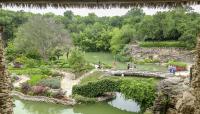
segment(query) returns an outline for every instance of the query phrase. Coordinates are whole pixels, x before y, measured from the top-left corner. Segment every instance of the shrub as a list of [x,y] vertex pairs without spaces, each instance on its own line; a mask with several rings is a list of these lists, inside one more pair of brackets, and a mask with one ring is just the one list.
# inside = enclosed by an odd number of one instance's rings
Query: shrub
[[32,75],[30,80],[27,82],[31,85],[35,85],[38,84],[39,81],[47,77],[46,75]]
[[183,42],[175,41],[159,41],[161,42],[157,41],[155,42],[140,42],[139,45],[141,47],[177,47],[184,48],[186,46]]
[[46,66],[41,66],[40,69],[42,74],[45,75],[49,75],[47,76],[52,75],[52,72],[50,68]]
[[123,80],[120,87],[120,91],[124,94],[126,98],[135,100],[135,101],[139,103],[143,111],[147,108],[153,105],[153,101],[155,100],[156,86],[152,79],[148,79],[150,80]]
[[132,60],[132,56],[131,58],[130,53],[129,45],[127,45],[116,55],[116,59],[120,62],[128,62]]
[[74,71],[75,72],[79,72],[83,71],[83,67],[85,66],[85,61],[86,63],[83,52],[78,48],[72,48],[70,51],[69,57],[68,58],[68,62],[70,66]]
[[60,90],[57,92],[52,94],[52,97],[56,98],[61,99],[65,97],[65,92],[64,92],[61,90]]
[[117,61],[122,62],[127,62],[131,61],[131,57],[126,55],[127,56],[118,54],[117,56],[116,54],[116,57]]
[[53,72],[52,72],[51,76],[54,77],[63,77],[65,75],[59,72],[55,71]]
[[26,57],[31,58],[29,59],[40,60],[42,58],[40,54],[39,55],[39,51],[38,53],[35,49],[35,51],[33,50],[34,51],[30,51],[26,53]]
[[182,67],[186,68],[187,66],[187,64],[183,62],[177,61],[175,61],[171,60],[173,61],[168,61],[167,65],[172,65],[180,67]]
[[102,93],[109,92],[118,91],[120,83],[120,81],[115,81],[107,79],[103,79],[105,80],[101,80],[94,82],[90,82],[86,84],[81,85],[77,85],[73,86],[72,92],[74,96],[76,94],[81,95],[85,97],[96,97],[102,95],[104,94]]
[[17,58],[16,57],[15,62],[22,63],[25,67],[30,68],[35,68],[40,66],[42,62],[40,61],[42,60],[39,60],[28,58],[25,56],[21,56]]
[[86,63],[82,69],[84,71],[89,71],[95,68],[93,67],[95,66],[93,66],[88,63]]
[[60,87],[60,78],[58,77],[52,77],[54,78],[49,78],[40,80],[38,84],[38,85],[45,86],[55,89],[59,89]]
[[21,86],[21,92],[25,94],[29,94],[27,93],[31,90],[31,86],[26,82],[24,83],[22,83]]
[[33,86],[32,89],[33,95],[45,95],[46,94],[48,89],[46,87],[42,86]]
[[150,59],[146,58],[142,60],[134,60],[132,61],[136,64],[140,64],[151,63],[159,63],[161,61],[157,59]]
[[8,45],[5,50],[6,60],[8,60],[10,62],[14,61],[17,56],[19,55],[17,51],[14,46],[12,41],[11,41],[7,43],[9,44]]
[[111,69],[112,67],[112,65],[106,64],[103,63],[103,68],[107,69]]
[[75,94],[74,96],[73,94],[73,98],[77,101],[75,102],[88,103],[95,103],[96,102],[96,98],[92,98],[86,97],[79,95]]

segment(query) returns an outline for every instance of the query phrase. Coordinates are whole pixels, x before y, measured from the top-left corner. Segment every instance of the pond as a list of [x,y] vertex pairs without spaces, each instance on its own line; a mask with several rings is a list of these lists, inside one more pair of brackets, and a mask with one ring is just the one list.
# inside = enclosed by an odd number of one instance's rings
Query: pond
[[[98,64],[99,60],[102,63],[112,66],[114,61],[115,61],[114,57],[111,53],[97,52],[89,52],[85,53],[85,58],[88,62],[96,64]],[[167,72],[167,67],[161,65],[155,64],[143,64],[139,65],[136,65],[136,69],[138,70],[147,71],[158,71]],[[116,62],[116,68],[119,69],[127,69],[127,63],[125,62]]]
[[25,101],[15,98],[15,102],[14,102],[16,106],[14,109],[14,114],[139,114],[137,113],[140,109],[140,108],[137,104],[137,103],[131,100],[125,100],[123,96],[119,93],[117,93],[117,98],[109,102],[98,103],[92,104],[83,104],[77,105],[73,107],[60,105],[43,103],[37,102]]

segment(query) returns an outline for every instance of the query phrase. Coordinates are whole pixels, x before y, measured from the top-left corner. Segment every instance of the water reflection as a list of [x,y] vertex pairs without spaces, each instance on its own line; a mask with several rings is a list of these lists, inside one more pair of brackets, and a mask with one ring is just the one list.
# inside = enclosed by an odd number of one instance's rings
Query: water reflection
[[139,112],[140,111],[140,107],[137,103],[130,99],[128,100],[126,100],[123,94],[117,92],[116,95],[116,99],[113,100],[107,103],[114,107],[118,108],[122,110],[125,110],[131,112]]
[[136,103],[132,101],[128,100],[129,101],[124,101],[124,99],[119,92],[118,94],[117,92],[117,98],[114,100],[108,103],[106,102],[102,103],[90,104],[85,104],[77,105],[73,107],[69,107],[61,105],[50,104],[44,103],[35,102],[25,101],[17,99],[15,99],[15,102],[14,102],[16,106],[14,109],[14,114],[138,114],[137,112],[140,110]]

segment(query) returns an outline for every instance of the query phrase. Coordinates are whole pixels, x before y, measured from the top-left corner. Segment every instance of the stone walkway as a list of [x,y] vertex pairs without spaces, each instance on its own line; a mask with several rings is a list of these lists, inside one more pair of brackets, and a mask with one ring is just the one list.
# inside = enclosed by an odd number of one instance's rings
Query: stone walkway
[[13,83],[13,86],[16,87],[20,87],[21,84],[31,79],[27,76],[25,75],[21,75],[17,77],[19,77],[19,80]]
[[76,79],[75,80],[75,75],[71,73],[63,71],[59,71],[60,73],[64,75],[64,76],[61,81],[61,89],[66,92],[66,96],[68,97],[72,95],[72,88],[73,86],[78,84],[80,81],[82,79],[87,76],[91,74],[95,71],[97,70],[91,70],[91,71],[81,76],[80,78]]
[[157,72],[143,71],[129,70],[116,70],[109,69],[105,70],[100,70],[112,76],[123,76],[138,77],[145,77],[149,78],[147,77],[152,78],[163,78],[172,77],[173,75],[172,73],[162,72]]

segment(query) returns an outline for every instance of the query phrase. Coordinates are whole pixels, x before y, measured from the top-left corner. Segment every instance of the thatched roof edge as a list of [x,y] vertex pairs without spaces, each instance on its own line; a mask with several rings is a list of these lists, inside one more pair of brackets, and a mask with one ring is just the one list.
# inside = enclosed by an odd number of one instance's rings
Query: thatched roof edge
[[57,8],[60,7],[66,8],[67,7],[80,7],[78,8],[85,7],[92,8],[99,7],[103,8],[118,7],[128,8],[131,7],[153,7],[174,7],[187,5],[200,4],[200,0],[53,0],[55,1],[51,0],[0,0],[0,6],[10,6],[29,7],[33,7],[44,8],[48,7],[48,6]]

